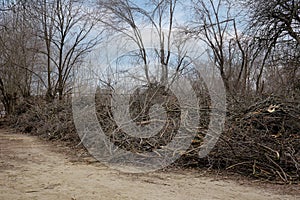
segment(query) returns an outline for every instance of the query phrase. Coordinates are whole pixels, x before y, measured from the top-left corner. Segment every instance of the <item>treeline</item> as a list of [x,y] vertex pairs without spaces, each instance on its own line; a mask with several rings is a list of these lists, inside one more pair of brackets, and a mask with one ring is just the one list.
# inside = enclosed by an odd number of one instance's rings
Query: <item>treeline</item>
[[[83,59],[95,46],[105,41],[106,37],[115,33],[122,34],[135,42],[140,50],[139,57],[147,62],[147,52],[143,52],[143,42],[140,34],[144,24],[148,24],[156,29],[159,36],[161,50],[158,54],[162,66],[167,69],[170,64],[170,33],[175,30],[181,30],[186,34],[181,39],[183,44],[187,37],[197,37],[207,44],[206,48],[212,61],[219,71],[225,84],[228,94],[242,98],[249,96],[274,95],[281,95],[293,98],[299,94],[299,50],[300,36],[299,1],[290,0],[276,1],[247,1],[214,0],[204,1],[200,0],[182,1],[177,0],[167,1],[147,1],[143,3],[135,1],[123,0],[106,1],[102,0],[88,2],[68,0],[39,0],[29,1],[18,0],[14,1],[2,1],[0,11],[0,48],[0,81],[1,101],[8,113],[13,112],[15,106],[19,100],[32,96],[44,96],[47,100],[62,99],[71,91],[74,72],[82,65]],[[163,27],[168,27],[168,32],[163,32]],[[182,15],[181,19],[177,18],[178,14]]]

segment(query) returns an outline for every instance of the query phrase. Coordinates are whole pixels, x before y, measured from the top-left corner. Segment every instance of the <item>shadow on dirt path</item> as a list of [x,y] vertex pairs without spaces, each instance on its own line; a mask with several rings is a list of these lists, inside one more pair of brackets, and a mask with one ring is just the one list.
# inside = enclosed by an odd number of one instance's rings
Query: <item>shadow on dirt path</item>
[[147,174],[125,174],[108,168],[100,164],[94,165],[81,162],[72,162],[67,154],[58,153],[57,148],[60,148],[39,140],[35,137],[18,134],[13,134],[6,130],[0,129],[0,199],[6,200],[15,199],[30,200],[34,199],[57,200],[63,199],[70,200],[92,199],[111,200],[201,200],[222,200],[232,199],[255,200],[259,199],[270,200],[287,200],[300,199],[300,194],[294,192],[293,195],[274,194],[270,189],[265,189],[245,184],[242,185],[235,181],[229,180],[216,180],[213,178],[193,173],[184,173],[158,172]]

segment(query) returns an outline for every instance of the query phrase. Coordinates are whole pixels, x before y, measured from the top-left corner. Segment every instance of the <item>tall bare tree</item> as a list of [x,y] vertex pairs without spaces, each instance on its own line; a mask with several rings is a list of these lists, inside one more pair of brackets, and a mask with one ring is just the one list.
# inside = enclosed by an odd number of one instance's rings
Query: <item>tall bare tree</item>
[[[290,68],[294,65],[292,72],[294,74],[289,76],[293,78],[294,82],[297,82],[297,74],[299,63],[295,65],[294,63],[298,61],[300,46],[300,15],[299,17],[300,9],[300,2],[296,0],[264,1],[260,0],[256,1],[246,0],[242,1],[246,11],[248,11],[250,20],[248,28],[251,34],[255,36],[256,42],[263,50],[264,57],[257,74],[256,87],[258,91],[262,91],[264,82],[266,82],[263,72],[264,72],[267,65],[273,68],[277,66],[280,68]],[[274,79],[280,80],[279,77]],[[289,52],[285,51],[289,48]],[[266,76],[270,79],[270,76]],[[277,60],[277,62],[273,61]]]
[[[229,43],[230,41],[230,33],[233,32],[233,35],[236,35],[236,29],[231,28],[234,24],[234,18],[230,17],[231,6],[227,4],[226,5],[227,1],[221,0],[210,0],[206,1],[202,0],[192,0],[192,4],[195,18],[192,22],[191,27],[188,28],[187,33],[190,33],[206,43],[208,47],[210,52],[212,52],[211,57],[213,61],[216,65],[219,70],[225,86],[227,91],[231,91],[230,81],[231,71],[228,67],[228,62],[230,50],[227,50],[231,47]],[[225,14],[225,16],[221,16]]]
[[90,15],[85,8],[83,1],[65,0],[54,0],[50,1],[42,0],[37,0],[33,6],[33,11],[32,15],[39,25],[39,36],[45,46],[38,52],[45,56],[46,60],[47,84],[47,95],[48,99],[53,99],[58,95],[59,99],[63,98],[64,94],[68,92],[67,85],[73,69],[82,62],[82,58],[98,44],[100,40],[100,34],[93,31],[95,27],[96,23],[90,16]]
[[[141,2],[137,5],[136,1],[126,0],[114,0],[110,1],[106,0],[97,1],[100,9],[100,15],[99,20],[106,25],[106,27],[114,32],[123,34],[123,36],[132,41],[138,46],[139,56],[143,61],[144,72],[148,83],[151,82],[149,75],[149,62],[148,57],[151,52],[148,52],[144,44],[145,42],[142,36],[142,30],[145,26],[154,28],[155,32],[159,39],[159,48],[154,51],[159,59],[159,61],[162,73],[159,81],[163,85],[167,84],[169,73],[168,71],[171,57],[172,34],[174,30],[175,11],[178,1],[176,0],[153,0],[146,2]],[[178,61],[176,69],[183,68],[182,61],[183,58]]]
[[19,4],[13,4],[10,10],[6,10],[6,12],[1,14],[1,22],[5,27],[0,33],[0,44],[1,48],[0,55],[1,64],[0,69],[0,82],[1,100],[7,112],[9,113],[13,112],[17,98],[26,98],[30,96],[32,91],[31,88],[33,75],[37,75],[39,77],[34,71],[36,64],[37,57],[35,51],[38,46],[37,38],[33,28],[33,24],[27,17],[23,2],[19,2]]

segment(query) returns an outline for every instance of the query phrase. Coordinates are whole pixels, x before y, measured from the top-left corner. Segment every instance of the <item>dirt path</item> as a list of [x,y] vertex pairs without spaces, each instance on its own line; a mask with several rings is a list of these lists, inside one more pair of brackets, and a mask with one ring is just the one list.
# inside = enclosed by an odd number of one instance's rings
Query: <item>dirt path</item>
[[250,186],[244,183],[243,185],[235,181],[225,180],[219,180],[196,173],[186,172],[179,173],[161,172],[140,175],[126,174],[113,170],[99,164],[89,164],[82,162],[72,162],[68,156],[57,152],[57,148],[39,140],[37,138],[19,134],[12,134],[5,130],[0,130],[0,200],[34,199],[57,200],[63,199],[70,200],[92,199],[111,200],[193,200],[219,200],[236,199],[251,200],[268,199],[272,200],[293,199],[300,199],[300,194],[294,191],[293,195],[276,194],[270,189],[263,189],[256,186]]

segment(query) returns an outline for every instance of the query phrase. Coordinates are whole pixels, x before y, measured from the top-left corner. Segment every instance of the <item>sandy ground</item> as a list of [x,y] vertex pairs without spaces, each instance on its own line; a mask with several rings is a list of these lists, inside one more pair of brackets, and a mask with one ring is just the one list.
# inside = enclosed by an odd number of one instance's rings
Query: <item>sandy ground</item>
[[[111,200],[204,200],[225,200],[229,199],[258,200],[262,199],[267,200],[295,200],[300,198],[299,186],[293,186],[293,190],[281,190],[284,186],[264,187],[259,184],[250,184],[249,181],[234,181],[231,179],[223,179],[217,178],[211,175],[204,175],[199,172],[186,171],[166,172],[158,172],[146,174],[126,174],[108,168],[98,163],[90,163],[82,161],[76,161],[67,154],[58,151],[64,151],[63,147],[59,147],[40,140],[35,137],[10,133],[9,131],[0,129],[0,200],[20,199],[57,200],[63,199],[70,200],[92,199]],[[286,191],[293,191],[287,195]]]

